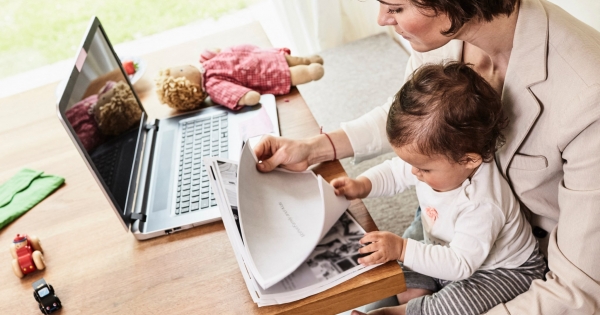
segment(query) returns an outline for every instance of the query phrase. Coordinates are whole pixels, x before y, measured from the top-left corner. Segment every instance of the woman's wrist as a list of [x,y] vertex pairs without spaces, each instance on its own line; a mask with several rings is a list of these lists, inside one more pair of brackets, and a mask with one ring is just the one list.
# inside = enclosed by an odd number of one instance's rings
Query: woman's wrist
[[322,134],[308,139],[307,139],[305,143],[307,147],[306,149],[309,153],[307,158],[309,166],[311,165],[327,161],[332,161],[334,154],[332,144],[326,136]]
[[340,129],[335,131],[321,134],[319,135],[305,140],[305,144],[309,153],[307,158],[309,165],[311,165],[327,161],[348,157],[353,155],[353,152],[351,144],[347,136],[343,130]]

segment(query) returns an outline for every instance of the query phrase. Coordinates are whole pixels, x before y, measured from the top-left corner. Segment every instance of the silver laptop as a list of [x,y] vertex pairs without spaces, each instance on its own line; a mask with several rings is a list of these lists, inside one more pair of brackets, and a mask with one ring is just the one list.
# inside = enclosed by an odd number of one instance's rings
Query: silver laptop
[[[165,119],[150,121],[98,19],[93,17],[58,105],[59,118],[126,230],[130,230],[137,239],[146,239],[171,233],[221,219],[220,214],[210,187],[206,169],[202,164],[202,157],[213,156],[238,160],[246,133],[240,133],[241,127],[245,130],[255,122],[263,122],[266,114],[273,125],[272,133],[279,135],[274,95],[262,95],[260,105],[245,108],[239,111],[232,111],[222,106],[211,106],[204,109]],[[120,106],[122,99],[135,102],[141,110],[141,118],[123,119],[127,124],[122,123],[110,132],[103,132],[97,123],[92,108],[107,90],[125,94],[123,98],[110,98],[112,106]]]

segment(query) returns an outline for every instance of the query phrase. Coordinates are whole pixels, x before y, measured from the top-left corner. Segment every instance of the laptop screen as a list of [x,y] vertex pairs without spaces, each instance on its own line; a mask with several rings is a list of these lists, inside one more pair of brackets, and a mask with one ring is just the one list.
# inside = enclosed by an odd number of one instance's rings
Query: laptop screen
[[145,118],[143,110],[137,97],[133,91],[124,71],[109,42],[98,20],[94,18],[76,61],[71,75],[59,104],[59,114],[82,154],[111,199],[122,217],[126,216],[128,191],[132,181],[138,144],[138,134]]

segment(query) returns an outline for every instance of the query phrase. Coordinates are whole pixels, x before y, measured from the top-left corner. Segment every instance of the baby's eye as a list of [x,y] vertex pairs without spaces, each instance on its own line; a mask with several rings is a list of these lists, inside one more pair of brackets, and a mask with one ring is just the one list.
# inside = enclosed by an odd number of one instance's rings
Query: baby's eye
[[431,170],[426,170],[420,169],[421,172],[425,173],[429,173],[430,171]]
[[388,12],[386,13],[391,14],[397,14],[402,12],[402,8],[399,8],[395,9],[388,9]]

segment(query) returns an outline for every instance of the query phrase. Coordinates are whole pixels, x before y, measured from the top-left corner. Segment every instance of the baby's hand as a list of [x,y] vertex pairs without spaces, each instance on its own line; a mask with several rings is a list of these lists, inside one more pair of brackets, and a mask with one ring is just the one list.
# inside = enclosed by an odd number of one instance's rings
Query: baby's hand
[[348,200],[352,200],[358,198],[365,198],[369,193],[371,189],[371,185],[370,180],[364,177],[360,177],[356,179],[352,179],[347,177],[341,177],[335,179],[331,181],[331,185],[335,188],[335,192],[337,196],[344,195]]
[[360,254],[372,253],[367,256],[358,259],[359,263],[366,266],[376,264],[384,263],[391,260],[400,260],[405,244],[405,240],[399,236],[390,232],[380,231],[367,233],[360,241],[361,244],[371,243],[358,250]]

